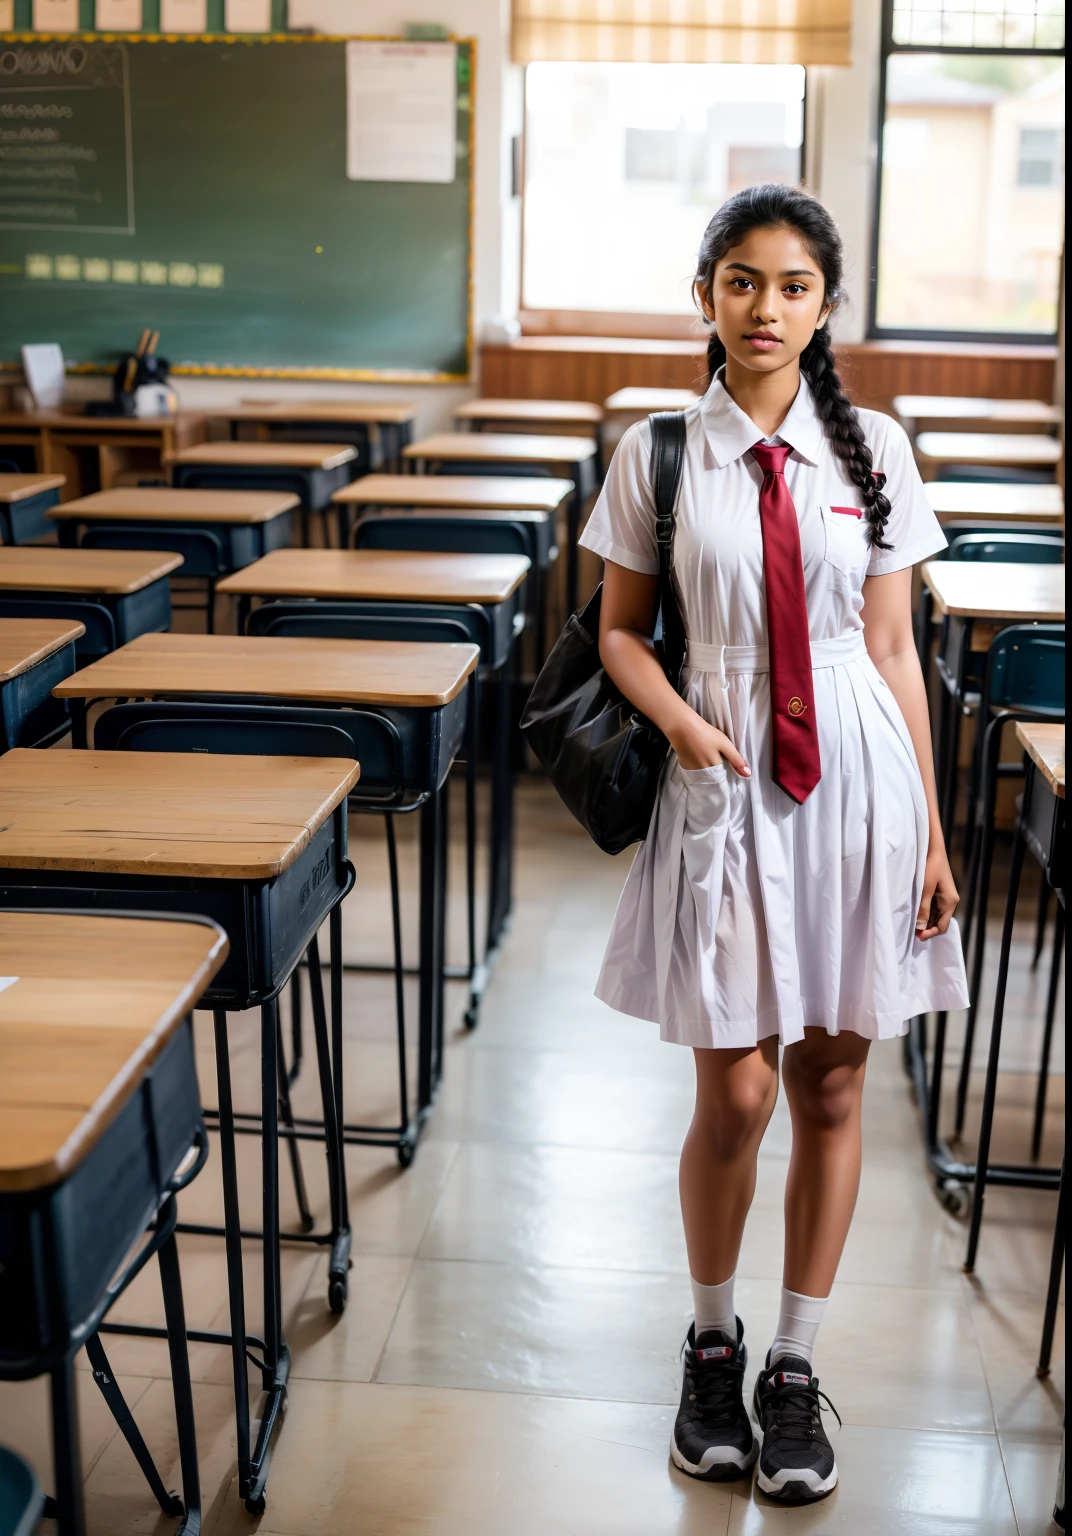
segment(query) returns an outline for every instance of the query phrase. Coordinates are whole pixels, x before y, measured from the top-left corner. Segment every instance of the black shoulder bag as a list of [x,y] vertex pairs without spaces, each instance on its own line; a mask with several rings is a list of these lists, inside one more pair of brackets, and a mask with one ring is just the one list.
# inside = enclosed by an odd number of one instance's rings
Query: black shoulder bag
[[[521,730],[566,806],[603,851],[616,854],[647,835],[669,742],[623,695],[603,670],[599,659],[598,638],[602,583],[586,606],[569,619],[537,678],[521,718]],[[668,679],[676,690],[686,648],[685,633],[671,579],[675,506],[682,472],[686,435],[684,414],[670,412],[653,414],[650,477],[655,502],[662,628],[661,659]]]

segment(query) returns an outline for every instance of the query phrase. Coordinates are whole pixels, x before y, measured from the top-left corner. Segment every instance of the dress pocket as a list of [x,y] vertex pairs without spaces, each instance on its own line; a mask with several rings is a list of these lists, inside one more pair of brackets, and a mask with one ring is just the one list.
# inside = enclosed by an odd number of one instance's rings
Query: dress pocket
[[870,552],[867,540],[869,525],[866,513],[861,509],[846,504],[842,506],[821,505],[820,510],[824,526],[825,560],[845,575],[862,574],[866,571]]

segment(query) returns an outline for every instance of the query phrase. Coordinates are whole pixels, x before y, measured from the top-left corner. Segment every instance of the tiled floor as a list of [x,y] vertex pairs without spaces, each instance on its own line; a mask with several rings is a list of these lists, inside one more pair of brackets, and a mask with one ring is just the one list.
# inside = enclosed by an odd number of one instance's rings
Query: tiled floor
[[[228,1356],[213,1346],[192,1347],[207,1536],[567,1536],[820,1536],[1041,1536],[1050,1526],[1063,1412],[1063,1377],[1038,1382],[1034,1370],[1054,1210],[1052,1195],[991,1191],[976,1277],[961,1274],[965,1228],[939,1207],[923,1170],[917,1127],[896,1044],[873,1050],[867,1088],[865,1169],[858,1212],[819,1345],[816,1367],[845,1424],[832,1430],[842,1479],[834,1498],[807,1510],[776,1508],[744,1485],[694,1485],[668,1465],[667,1442],[677,1387],[676,1356],[689,1315],[689,1288],[676,1199],[676,1154],[690,1113],[691,1059],[647,1025],[611,1014],[590,993],[626,862],[595,853],[541,785],[523,784],[516,919],[474,1036],[460,1028],[461,989],[453,986],[446,1079],[414,1167],[402,1173],[386,1152],[351,1148],[348,1165],[355,1255],[346,1315],[328,1314],[324,1254],[292,1246],[284,1251],[284,1287],[293,1365],[288,1409],[273,1462],[266,1515],[256,1523],[237,1500]],[[92,1536],[163,1536],[174,1524],[160,1518],[85,1369],[79,1371]],[[781,1267],[781,1196],[789,1147],[789,1120],[780,1106],[764,1146],[757,1194],[741,1260],[739,1298],[756,1362],[774,1327]],[[391,1119],[394,1085],[389,983],[381,977],[348,977],[348,1110],[365,1119]],[[169,1484],[178,1480],[165,1347],[154,1342],[110,1338],[110,1358]],[[353,842],[361,882],[345,913],[348,958],[387,955],[382,846],[375,822],[362,823]],[[223,1249],[211,1238],[183,1242],[186,1301],[191,1326],[225,1325]],[[0,1440],[23,1448],[50,1482],[44,1394],[41,1382],[0,1387]],[[1007,1018],[1010,1062],[1027,1073],[1036,1061],[1038,1000],[1046,982],[1027,973],[1028,901]],[[1024,1157],[1033,1079],[1012,1074],[1002,1082],[1001,1155]],[[251,1105],[256,1096],[256,1024],[248,1018],[235,1025],[234,1075]],[[160,1315],[158,1282],[150,1272],[123,1298],[120,1315],[143,1321]],[[214,1160],[185,1199],[184,1214],[210,1219],[220,1208]],[[1063,1116],[1063,1057],[1056,1056],[1045,1158],[1056,1157]],[[243,1197],[255,1211],[259,1188],[256,1143],[240,1143]],[[317,1209],[326,1206],[322,1162],[308,1145],[303,1158]],[[214,1081],[207,1031],[200,1031],[202,1083],[210,1100]],[[315,1073],[307,1066],[297,1098],[313,1109]],[[406,885],[413,890],[414,847],[405,842]],[[256,1251],[251,1247],[248,1297],[256,1298]],[[286,1219],[295,1215],[287,1170],[283,1169]],[[461,939],[461,906],[454,902],[454,944]]]

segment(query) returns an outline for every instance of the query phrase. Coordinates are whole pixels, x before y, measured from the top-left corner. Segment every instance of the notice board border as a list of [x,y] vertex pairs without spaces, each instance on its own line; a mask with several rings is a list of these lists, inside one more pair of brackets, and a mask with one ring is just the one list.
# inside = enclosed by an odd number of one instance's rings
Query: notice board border
[[[466,370],[458,373],[425,370],[353,369],[311,366],[274,368],[236,365],[225,366],[177,364],[169,370],[173,376],[267,379],[289,379],[328,382],[372,382],[405,384],[464,383],[472,382],[474,350],[474,265],[475,205],[477,38],[452,35],[434,40],[464,45],[469,48],[469,151]],[[67,32],[0,32],[0,44],[76,41],[86,43],[143,43],[156,44],[195,43],[258,46],[280,44],[371,42],[401,44],[415,40],[381,34],[329,34],[304,31],[256,33]],[[114,371],[108,364],[86,363],[66,366],[68,374],[109,375]],[[19,367],[18,363],[0,363],[0,368]]]

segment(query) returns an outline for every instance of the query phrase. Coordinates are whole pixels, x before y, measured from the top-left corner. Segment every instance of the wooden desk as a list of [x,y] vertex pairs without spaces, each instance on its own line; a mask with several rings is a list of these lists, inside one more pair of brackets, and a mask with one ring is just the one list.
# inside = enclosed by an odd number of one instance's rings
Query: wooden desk
[[1042,469],[1055,467],[1062,457],[1062,445],[1055,437],[1017,433],[920,432],[915,441],[916,458],[923,480],[934,480],[943,469],[956,464],[1031,469]]
[[604,411],[623,422],[639,420],[659,411],[681,411],[697,403],[701,396],[690,390],[635,387],[626,387],[615,392],[604,401]]
[[356,451],[352,445],[327,442],[239,442],[215,441],[169,456],[173,484],[180,488],[193,488],[287,492],[297,495],[303,512],[303,542],[308,544],[308,513],[327,513],[333,493],[347,483],[360,465]]
[[573,480],[575,489],[567,505],[566,602],[570,613],[577,608],[579,567],[577,544],[583,506],[596,487],[599,462],[599,444],[593,437],[516,434],[482,433],[439,433],[411,445],[403,451],[403,458],[416,469],[430,469],[446,463],[481,465],[539,465],[552,475]]
[[412,439],[412,425],[417,413],[416,405],[407,401],[342,400],[262,401],[244,400],[226,415],[230,436],[235,437],[245,430],[266,441],[274,437],[300,441],[313,434],[321,441],[346,441],[356,448],[360,462],[358,472],[366,472],[381,463],[397,467],[401,449]]
[[[200,1108],[189,1014],[227,954],[227,938],[208,922],[0,911],[0,971],[17,979],[0,993],[0,1223],[5,1234],[0,1282],[0,1379],[50,1375],[56,1508],[61,1536],[86,1530],[73,1359],[84,1342],[101,1390],[128,1441],[137,1432],[121,1412],[122,1402],[99,1337],[105,1315],[147,1257],[158,1255],[171,1357],[183,1483],[183,1502],[166,1495],[155,1467],[157,1495],[165,1514],[184,1516],[181,1530],[191,1534],[200,1528],[200,1490],[180,1275],[175,1240],[176,1192],[194,1177],[208,1153]],[[189,1171],[178,1172],[194,1148],[200,1153]]]
[[[216,921],[230,939],[230,953],[204,993],[204,1002],[218,1012],[215,1036],[231,1331],[213,1338],[231,1349],[235,1393],[240,1497],[260,1508],[268,1472],[268,1447],[285,1400],[289,1358],[282,1331],[278,1186],[279,994],[308,950],[311,974],[321,975],[315,935],[352,885],[353,873],[346,857],[346,797],[358,778],[358,765],[350,760],[108,751],[37,752],[15,749],[0,758],[0,907],[116,908],[188,914],[191,910]],[[247,1340],[228,1037],[223,1011],[261,1007],[261,1114],[264,1348],[260,1367],[268,1394],[251,1451],[247,1353],[238,1341]],[[331,1234],[305,1233],[305,1240],[330,1243],[329,1282],[336,1311],[344,1305],[350,1239],[323,995],[314,984],[313,994],[332,1208]],[[332,1030],[342,1032],[332,986]]]
[[930,561],[923,566],[922,578],[932,592],[938,614],[993,623],[1013,623],[1038,621],[1061,622],[1065,615],[1065,569],[1063,565],[1035,565]]
[[1057,484],[965,482],[934,480],[926,482],[926,494],[940,521],[967,518],[977,521],[1024,521],[1062,523],[1064,516],[1063,488]]
[[922,431],[957,431],[998,433],[1027,432],[1040,428],[1058,429],[1063,413],[1053,404],[1036,400],[995,399],[948,396],[898,395],[893,398],[893,409],[911,437]]
[[1065,766],[1065,724],[1030,723],[1018,722],[1015,727],[1017,737],[1054,795],[1061,800],[1065,798],[1066,771]]
[[524,557],[371,550],[291,550],[276,551],[219,584],[219,591],[238,597],[302,597],[339,600],[372,599],[491,606],[507,603],[521,587],[531,563]]
[[26,474],[5,472],[0,474],[0,545],[12,545],[30,542],[45,537],[51,530],[44,513],[59,500],[59,491],[65,483],[65,476],[56,474]]
[[57,522],[87,523],[94,522],[182,523],[257,526],[274,520],[299,504],[298,497],[292,493],[253,491],[187,490],[165,487],[119,487],[60,504],[48,515]]
[[74,496],[100,488],[105,490],[121,482],[123,476],[160,472],[166,455],[196,443],[205,436],[205,417],[184,411],[171,416],[147,418],[90,416],[75,410],[25,412],[0,412],[0,445],[19,445],[33,447],[38,472],[64,475],[68,494]]
[[350,462],[356,457],[351,446],[337,443],[243,442],[214,441],[202,443],[195,447],[169,454],[165,462],[176,469],[200,466],[253,469],[284,467],[307,470],[332,470]]
[[466,402],[455,410],[455,419],[481,429],[490,424],[497,424],[510,429],[556,431],[587,436],[597,434],[604,417],[603,407],[588,401],[545,400],[537,399],[499,399],[482,398]]
[[66,705],[53,698],[51,689],[76,669],[75,641],[85,632],[82,623],[44,618],[0,618],[0,752],[19,746],[46,746],[66,732],[69,723]]
[[76,643],[79,663],[94,659],[145,632],[168,629],[172,617],[167,577],[184,563],[178,554],[150,554],[133,551],[75,550],[25,546],[0,549],[0,616],[65,618],[85,625],[85,632]]
[[532,512],[554,515],[574,490],[573,482],[568,479],[478,476],[399,476],[378,474],[363,477],[342,488],[333,497],[336,503],[347,506],[409,507],[420,510],[446,510],[454,514],[463,510],[487,512]]

